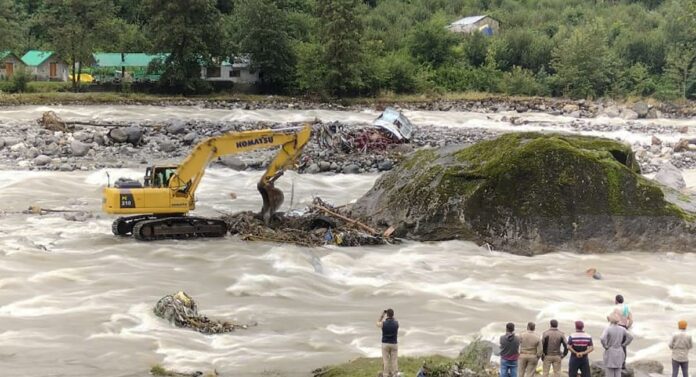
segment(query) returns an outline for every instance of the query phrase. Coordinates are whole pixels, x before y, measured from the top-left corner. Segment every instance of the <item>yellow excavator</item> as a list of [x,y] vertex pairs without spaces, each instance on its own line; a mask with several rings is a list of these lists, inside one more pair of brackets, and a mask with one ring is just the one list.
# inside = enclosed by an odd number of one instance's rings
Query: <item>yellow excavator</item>
[[311,137],[311,124],[299,127],[232,132],[208,138],[199,143],[179,166],[152,166],[147,168],[143,182],[129,180],[117,182],[113,187],[107,186],[103,191],[102,210],[109,214],[132,215],[116,219],[112,225],[113,234],[120,236],[132,236],[139,240],[178,239],[200,237],[221,237],[227,234],[227,225],[223,220],[191,216],[186,214],[195,208],[195,192],[210,162],[218,157],[276,146],[282,146],[258,183],[257,188],[262,197],[263,205],[259,215],[267,224],[284,200],[283,192],[274,187],[274,183],[284,172],[287,168],[291,168]]

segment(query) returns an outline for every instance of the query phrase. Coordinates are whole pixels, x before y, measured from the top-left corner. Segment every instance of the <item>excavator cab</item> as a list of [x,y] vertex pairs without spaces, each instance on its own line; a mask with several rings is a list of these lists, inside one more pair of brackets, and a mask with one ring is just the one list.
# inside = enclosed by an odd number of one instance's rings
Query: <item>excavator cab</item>
[[151,167],[147,167],[144,178],[144,187],[158,187],[160,188],[169,186],[169,181],[176,171],[178,167],[174,166],[153,166]]

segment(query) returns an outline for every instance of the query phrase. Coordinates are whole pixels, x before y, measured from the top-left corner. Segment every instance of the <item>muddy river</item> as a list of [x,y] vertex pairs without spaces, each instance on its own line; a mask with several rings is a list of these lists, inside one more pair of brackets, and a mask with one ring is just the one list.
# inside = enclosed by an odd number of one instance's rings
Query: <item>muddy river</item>
[[[393,307],[401,324],[400,355],[440,354],[454,356],[474,337],[495,340],[509,320],[521,327],[534,320],[542,330],[555,317],[567,333],[576,319],[584,319],[590,333],[598,338],[615,294],[622,293],[634,311],[636,340],[629,348],[629,360],[656,359],[667,365],[670,358],[667,342],[680,318],[696,323],[696,286],[692,275],[696,267],[696,254],[618,252],[610,255],[579,255],[563,253],[527,258],[490,251],[468,242],[408,243],[384,247],[310,248],[268,243],[247,243],[230,236],[224,239],[143,243],[110,234],[111,217],[99,214],[100,190],[107,182],[105,170],[82,172],[0,171],[0,288],[0,369],[5,376],[90,376],[111,377],[144,376],[154,363],[184,371],[217,369],[223,375],[264,376],[273,371],[283,376],[308,376],[311,369],[361,356],[379,356],[379,335],[374,323],[383,308]],[[199,189],[197,214],[206,215],[261,208],[255,185],[260,173],[210,168]],[[369,190],[376,175],[296,175],[290,172],[277,183],[286,193],[285,210],[304,207],[315,195],[334,203],[350,202]],[[159,298],[182,289],[196,299],[201,312],[212,317],[246,322],[257,321],[259,326],[225,335],[209,336],[173,327],[153,314],[152,308]],[[284,113],[187,109],[176,117],[252,117],[293,120],[317,116],[353,117],[358,121],[373,119],[373,113],[288,112]],[[124,119],[166,116],[164,108],[98,107],[61,109],[75,116]],[[88,211],[95,215],[83,222],[69,221],[61,213],[41,216],[18,213],[31,205]],[[0,124],[37,118],[43,107],[0,110]],[[448,121],[446,113],[413,113],[412,120]],[[141,177],[141,170],[111,170],[111,176]],[[597,268],[605,279],[593,280],[583,273],[589,267]],[[696,172],[686,173],[692,191],[696,186]],[[646,135],[626,134],[627,138],[642,138]],[[508,127],[500,121],[495,127]]]

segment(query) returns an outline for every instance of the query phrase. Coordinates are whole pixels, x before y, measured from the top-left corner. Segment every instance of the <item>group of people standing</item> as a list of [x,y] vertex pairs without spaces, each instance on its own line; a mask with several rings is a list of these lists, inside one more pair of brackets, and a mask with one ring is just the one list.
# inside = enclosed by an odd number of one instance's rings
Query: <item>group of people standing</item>
[[[535,332],[535,324],[531,322],[527,324],[527,330],[519,335],[515,334],[515,324],[510,322],[506,326],[506,333],[500,337],[500,377],[531,377],[535,375],[539,360],[542,360],[542,377],[548,377],[552,369],[554,377],[560,377],[561,360],[570,353],[568,377],[575,377],[579,374],[583,377],[591,377],[590,365],[588,356],[595,348],[591,335],[584,331],[584,321],[575,321],[575,331],[567,337],[558,329],[558,320],[550,320],[550,328],[540,336]],[[616,295],[615,306],[606,318],[609,324],[604,330],[600,338],[601,345],[604,350],[603,363],[606,377],[620,377],[622,369],[626,368],[626,348],[634,339],[628,330],[633,324],[633,316],[622,295]],[[675,334],[669,344],[672,354],[673,377],[677,377],[680,367],[684,377],[688,377],[688,353],[692,346],[691,336],[686,333],[687,321],[678,321],[679,333]]]
[[[526,331],[519,335],[515,334],[515,323],[506,323],[506,333],[500,337],[500,377],[534,377],[540,360],[542,364],[542,376],[549,377],[551,370],[553,377],[561,377],[561,362],[570,352],[569,367],[569,377],[591,377],[590,363],[588,355],[595,350],[592,336],[584,330],[584,322],[579,320],[574,323],[574,332],[567,336],[558,328],[558,321],[554,319],[549,322],[550,327],[539,336],[535,331],[537,326],[532,322],[528,322]],[[632,342],[633,338],[629,331],[633,324],[633,314],[621,295],[616,295],[615,306],[607,316],[608,325],[604,330],[600,338],[601,345],[604,350],[603,363],[606,377],[620,377],[622,369],[626,369],[626,347]],[[396,320],[392,309],[386,309],[380,315],[376,325],[382,330],[383,377],[398,377],[398,353],[397,339],[399,324]],[[672,338],[668,346],[672,351],[672,377],[677,377],[680,368],[684,377],[688,377],[688,354],[692,346],[692,337],[686,332],[687,322],[682,320],[678,322],[678,331]]]

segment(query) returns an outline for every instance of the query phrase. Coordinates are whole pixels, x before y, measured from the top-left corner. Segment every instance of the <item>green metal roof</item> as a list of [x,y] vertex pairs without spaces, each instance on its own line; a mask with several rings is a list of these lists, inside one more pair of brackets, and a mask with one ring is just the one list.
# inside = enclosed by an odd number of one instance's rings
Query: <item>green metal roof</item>
[[12,54],[13,53],[9,50],[3,50],[5,51],[0,51],[0,60],[2,60],[6,58],[8,56]]
[[21,59],[26,65],[31,66],[37,66],[42,64],[46,60],[51,57],[55,53],[52,51],[29,50]]
[[97,67],[120,67],[124,66],[129,67],[147,67],[151,61],[158,58],[164,60],[170,54],[159,53],[161,54],[131,53],[124,53],[122,58],[122,53],[94,53],[93,56]]

